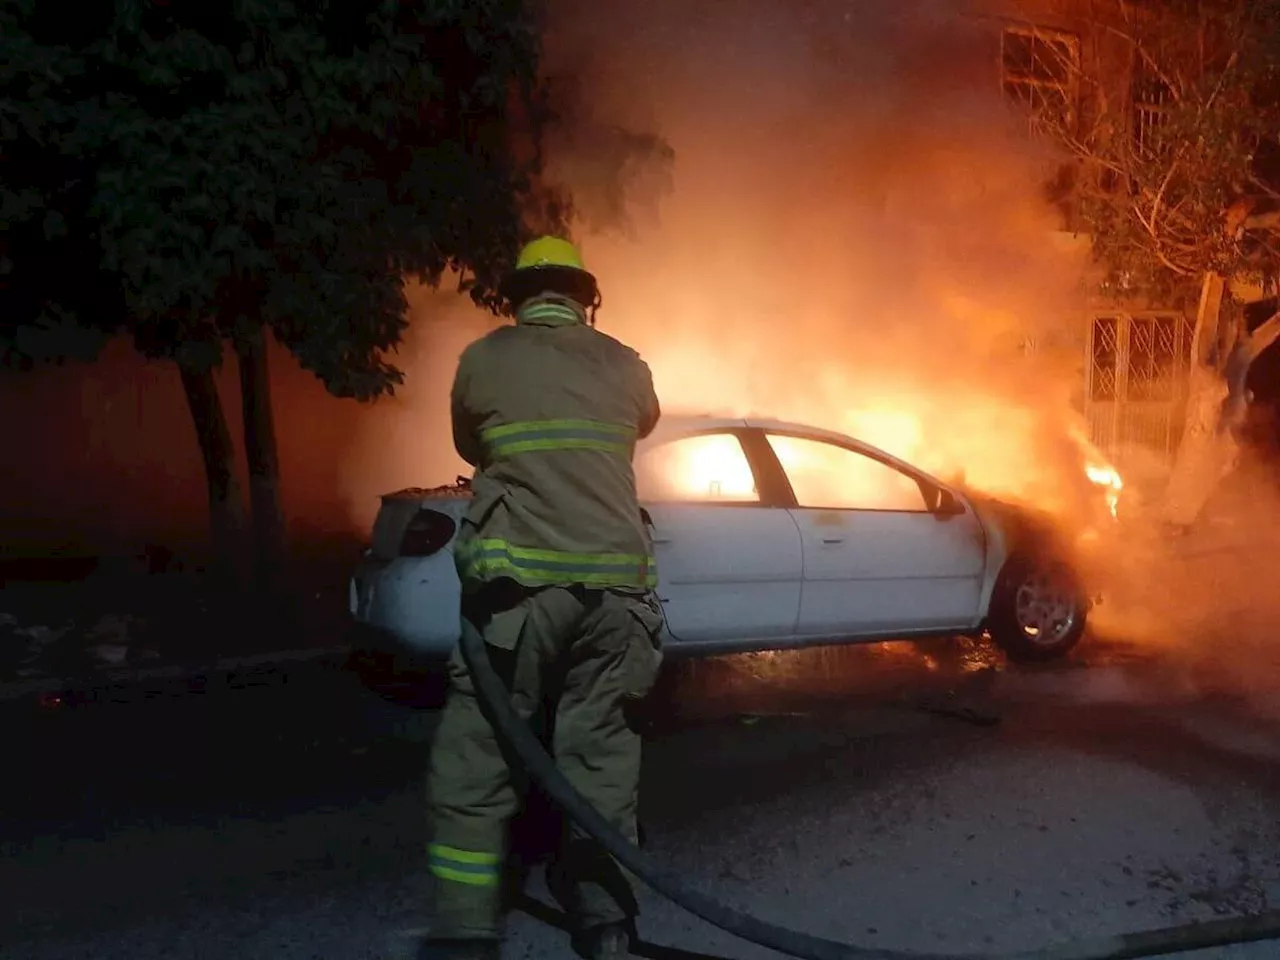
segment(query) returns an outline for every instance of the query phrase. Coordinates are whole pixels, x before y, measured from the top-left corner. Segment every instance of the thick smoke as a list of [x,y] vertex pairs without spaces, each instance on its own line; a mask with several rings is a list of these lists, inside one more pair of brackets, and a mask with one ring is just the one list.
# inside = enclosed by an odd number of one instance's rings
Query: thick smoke
[[[554,4],[548,70],[573,79],[581,128],[563,131],[553,142],[553,169],[595,210],[614,186],[601,180],[617,171],[616,138],[589,136],[601,120],[662,136],[674,150],[674,166],[630,169],[630,230],[579,231],[588,263],[604,289],[599,328],[635,346],[650,363],[666,410],[766,414],[846,430],[930,469],[998,493],[1061,508],[1088,486],[1071,393],[1079,386],[1082,255],[1078,247],[1053,242],[1059,216],[1043,198],[1055,158],[1039,151],[1000,98],[990,30],[928,2],[718,2],[557,0]],[[379,491],[448,480],[462,467],[450,450],[444,401],[458,351],[487,321],[451,300],[423,296],[405,358],[410,376],[402,398],[361,441],[351,465],[351,491],[365,521]]]
[[[1095,456],[1075,407],[1083,386],[1086,248],[1065,236],[1043,189],[1059,163],[1001,103],[994,30],[953,13],[961,4],[911,0],[731,0],[556,0],[550,71],[573,81],[576,123],[555,137],[555,171],[574,187],[585,215],[578,237],[604,291],[599,328],[636,347],[649,360],[666,411],[753,413],[843,429],[948,478],[962,473],[974,487],[1066,511],[1091,491],[1084,469]],[[1229,689],[1269,703],[1280,677],[1270,630],[1278,605],[1268,577],[1272,550],[1256,533],[1278,529],[1258,508],[1264,500],[1280,523],[1272,473],[1239,476],[1193,542],[1168,539],[1142,517],[1140,464],[1130,456],[1132,475],[1121,504],[1123,550],[1103,549],[1106,602],[1090,616],[1099,631],[1159,648],[1169,693]],[[361,434],[347,477],[360,524],[368,525],[380,491],[446,481],[465,468],[450,449],[446,397],[459,349],[492,323],[447,295],[421,295],[404,360],[410,375],[402,397]],[[674,164],[627,167],[628,230],[590,228],[617,210],[618,138],[602,134],[610,124],[661,135],[674,150]],[[1091,641],[1088,648],[1103,657],[1107,644]]]

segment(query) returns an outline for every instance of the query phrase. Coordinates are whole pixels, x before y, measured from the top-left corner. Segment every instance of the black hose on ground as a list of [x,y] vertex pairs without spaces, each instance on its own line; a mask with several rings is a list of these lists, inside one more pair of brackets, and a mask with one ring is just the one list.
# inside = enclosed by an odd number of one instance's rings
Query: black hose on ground
[[574,822],[599,842],[620,863],[664,897],[707,922],[739,938],[802,960],[1121,960],[1174,954],[1231,944],[1280,938],[1280,909],[1253,916],[1189,924],[1141,932],[1075,940],[1036,950],[1011,953],[942,953],[893,950],[842,943],[769,923],[727,906],[690,887],[658,865],[607,822],[567,780],[532,731],[512,708],[508,691],[491,664],[482,634],[464,617],[460,646],[482,707],[502,739],[517,754],[533,777]]

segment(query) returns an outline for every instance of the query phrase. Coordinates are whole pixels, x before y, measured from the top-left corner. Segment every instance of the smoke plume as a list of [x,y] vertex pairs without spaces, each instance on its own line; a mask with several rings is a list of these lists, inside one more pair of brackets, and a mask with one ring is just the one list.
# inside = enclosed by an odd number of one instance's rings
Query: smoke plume
[[[551,142],[552,172],[571,186],[585,215],[577,236],[604,292],[599,327],[637,348],[651,365],[665,410],[768,415],[844,430],[930,469],[999,494],[1061,508],[1087,484],[1071,392],[1079,386],[1082,252],[1055,239],[1059,216],[1043,197],[1056,159],[1032,140],[1000,98],[990,30],[933,2],[718,2],[557,0],[554,4],[547,71],[573,84],[571,121]],[[444,402],[459,348],[489,323],[452,299],[422,294],[405,354],[409,381],[401,399],[360,437],[348,483],[363,522],[379,491],[448,480],[464,466],[451,453]],[[655,149],[628,167],[609,126],[659,135],[673,149],[673,165]],[[599,230],[599,211],[616,213],[619,170],[629,202],[626,229]]]
[[[555,0],[549,72],[573,80],[575,122],[553,138],[553,170],[574,188],[584,215],[578,238],[604,292],[599,327],[637,348],[651,365],[665,410],[766,415],[844,430],[947,478],[962,474],[972,486],[1051,510],[1070,511],[1091,491],[1084,468],[1101,460],[1089,446],[1078,410],[1085,358],[1084,242],[1071,243],[1043,189],[1061,163],[1001,101],[996,31],[956,12],[961,4],[919,0],[612,0]],[[1131,458],[1132,478],[1121,501],[1121,537],[1100,551],[1107,601],[1090,616],[1100,631],[1146,644],[1195,692],[1216,686],[1269,700],[1280,678],[1270,627],[1280,610],[1271,586],[1272,538],[1280,512],[1272,471],[1239,474],[1236,492],[1225,490],[1193,543],[1167,539],[1142,514],[1138,461]],[[424,295],[417,301],[404,398],[363,434],[348,480],[367,524],[380,491],[450,479],[464,467],[451,451],[445,402],[458,350],[490,323],[449,299]],[[675,159],[628,166],[608,125],[660,135]],[[628,203],[625,229],[599,229],[619,212],[618,171]]]

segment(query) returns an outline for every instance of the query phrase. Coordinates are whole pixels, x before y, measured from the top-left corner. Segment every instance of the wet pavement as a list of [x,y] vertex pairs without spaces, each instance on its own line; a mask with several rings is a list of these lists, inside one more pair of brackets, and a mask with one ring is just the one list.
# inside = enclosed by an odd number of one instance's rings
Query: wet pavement
[[[1093,640],[1065,664],[1013,670],[981,644],[890,645],[854,651],[747,657],[686,667],[667,693],[676,709],[649,740],[643,808],[650,852],[698,888],[769,919],[839,939],[901,949],[1008,951],[1065,938],[1254,912],[1280,901],[1280,723],[1267,686],[1242,684],[1204,659]],[[420,777],[435,714],[394,706],[369,694],[343,671],[319,669],[276,686],[240,690],[216,700],[176,699],[10,718],[11,744],[0,870],[0,958],[379,959],[396,929],[416,921],[424,878]],[[642,932],[648,940],[724,957],[775,956],[735,940],[645,893]],[[523,914],[513,915],[507,957],[571,957],[565,935]],[[1261,944],[1194,956],[1280,957],[1280,944]]]

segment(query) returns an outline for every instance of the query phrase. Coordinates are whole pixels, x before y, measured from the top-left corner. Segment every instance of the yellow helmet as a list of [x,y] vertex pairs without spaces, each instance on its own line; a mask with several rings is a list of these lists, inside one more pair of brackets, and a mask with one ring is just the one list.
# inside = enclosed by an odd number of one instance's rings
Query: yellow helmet
[[548,267],[558,267],[585,271],[583,260],[576,246],[567,240],[553,236],[544,236],[527,243],[520,252],[516,266],[516,270],[521,270]]
[[578,248],[567,239],[554,236],[542,236],[526,244],[520,251],[515,268],[501,283],[498,291],[515,308],[529,298],[550,292],[571,298],[590,310],[599,304],[599,294],[596,278],[587,270]]

